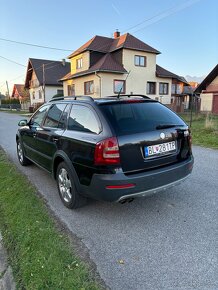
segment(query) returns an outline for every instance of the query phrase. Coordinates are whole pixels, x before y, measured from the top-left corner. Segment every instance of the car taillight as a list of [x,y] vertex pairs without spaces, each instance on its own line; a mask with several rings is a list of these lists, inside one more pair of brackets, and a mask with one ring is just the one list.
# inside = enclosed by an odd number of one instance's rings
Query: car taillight
[[192,137],[190,129],[187,131],[189,132],[188,139],[190,150],[192,146]]
[[94,164],[97,165],[113,165],[120,164],[120,156],[118,142],[116,137],[112,137],[101,141],[96,144],[94,158]]
[[188,141],[189,146],[191,149],[192,143],[192,138],[190,129],[188,129],[184,131],[184,137],[186,137]]

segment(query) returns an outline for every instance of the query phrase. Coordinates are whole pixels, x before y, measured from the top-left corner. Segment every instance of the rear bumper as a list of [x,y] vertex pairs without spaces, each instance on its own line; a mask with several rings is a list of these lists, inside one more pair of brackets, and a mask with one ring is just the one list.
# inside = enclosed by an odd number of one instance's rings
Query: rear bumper
[[[98,200],[117,202],[130,198],[133,198],[141,196],[145,196],[153,194],[157,192],[165,190],[169,188],[177,185],[187,178],[190,174],[192,170],[194,161],[193,157],[190,157],[189,159],[178,164],[171,165],[160,169],[157,169],[146,172],[135,174],[130,175],[126,175],[122,172],[118,172],[115,174],[94,174],[91,183],[84,192],[86,195]],[[109,189],[105,187],[110,186],[123,185],[124,184],[134,184],[135,186],[130,188],[120,189]]]

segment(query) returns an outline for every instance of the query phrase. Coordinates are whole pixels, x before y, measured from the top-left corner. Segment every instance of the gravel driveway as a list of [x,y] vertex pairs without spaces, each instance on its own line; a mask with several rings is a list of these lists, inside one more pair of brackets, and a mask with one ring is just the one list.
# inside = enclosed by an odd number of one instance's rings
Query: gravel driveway
[[45,197],[50,207],[55,213],[66,225],[72,233],[78,237],[88,250],[90,257],[96,265],[100,275],[110,289],[119,290],[159,290],[213,290],[218,289],[218,150],[207,149],[193,146],[195,165],[191,177],[178,187],[146,198],[138,199],[131,203],[122,205],[94,201],[82,208],[74,211],[64,208],[59,198],[55,183],[48,174],[33,165],[25,168],[19,165],[16,156],[15,134],[17,129],[17,123],[22,117],[15,115],[0,112],[0,144],[5,150],[9,156]]

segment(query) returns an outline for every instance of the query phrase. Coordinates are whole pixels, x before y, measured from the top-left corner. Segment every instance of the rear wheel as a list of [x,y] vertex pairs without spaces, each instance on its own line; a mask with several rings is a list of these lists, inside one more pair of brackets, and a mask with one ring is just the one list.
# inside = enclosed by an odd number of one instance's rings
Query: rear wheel
[[22,145],[20,141],[21,140],[17,140],[17,153],[18,159],[20,163],[22,166],[26,166],[31,164],[31,161],[25,156]]
[[65,206],[71,209],[75,209],[80,207],[86,203],[86,198],[82,197],[76,190],[73,178],[71,171],[68,167],[65,162],[62,162],[58,165],[56,177],[59,194],[61,199]]

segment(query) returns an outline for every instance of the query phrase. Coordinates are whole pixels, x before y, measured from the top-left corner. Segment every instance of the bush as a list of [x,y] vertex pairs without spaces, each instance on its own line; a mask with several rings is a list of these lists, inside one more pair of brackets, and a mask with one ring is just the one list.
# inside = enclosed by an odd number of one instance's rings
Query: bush
[[20,104],[20,103],[19,99],[13,99],[15,98],[11,99],[5,99],[0,102],[3,104],[4,106],[4,104],[8,105],[15,104]]

